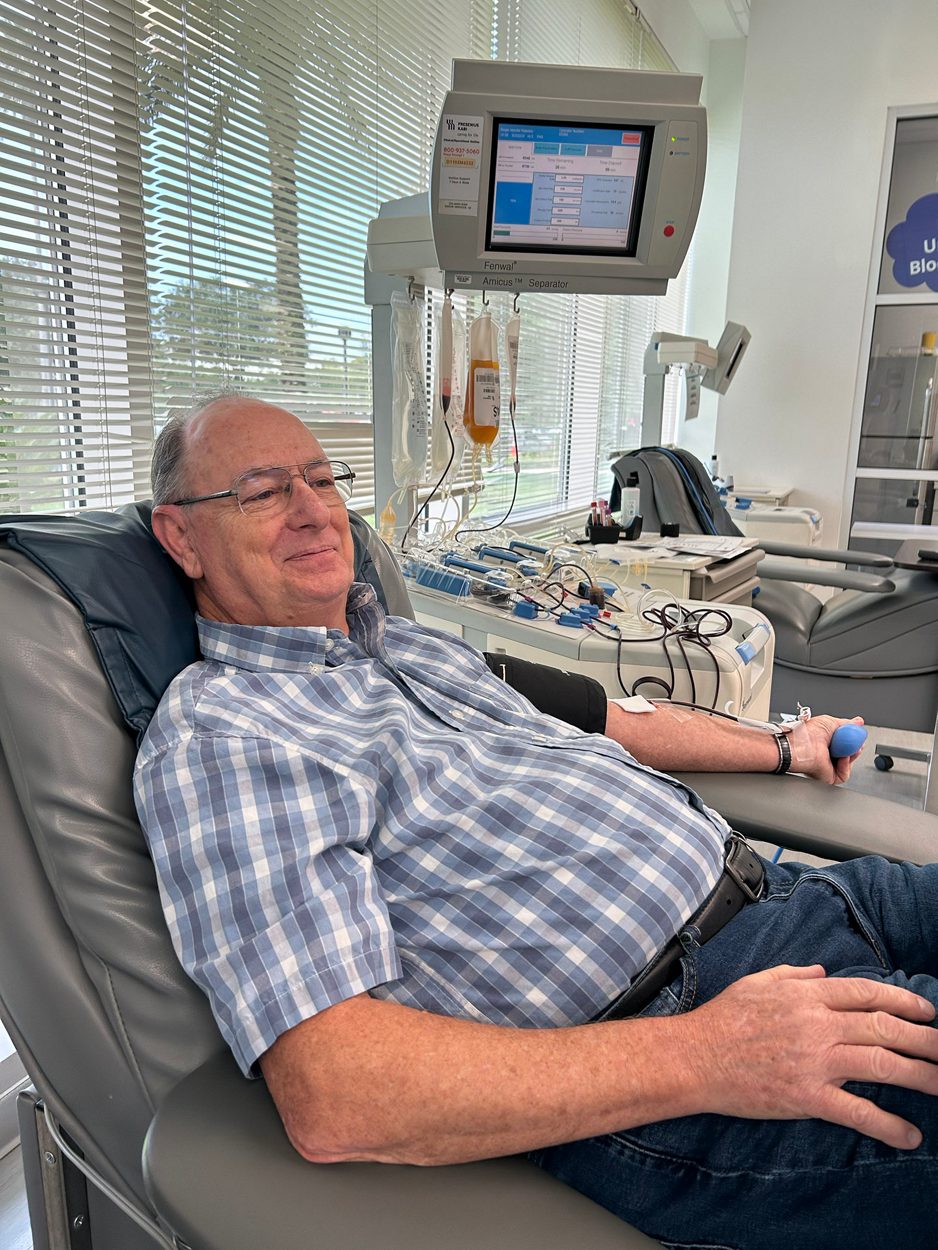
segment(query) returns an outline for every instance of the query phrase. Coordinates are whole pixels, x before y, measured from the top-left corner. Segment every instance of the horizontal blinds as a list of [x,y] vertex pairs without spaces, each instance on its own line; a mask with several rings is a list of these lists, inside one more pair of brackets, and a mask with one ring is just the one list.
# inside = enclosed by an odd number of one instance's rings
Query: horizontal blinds
[[111,13],[101,5],[53,0],[41,6],[0,0],[0,156],[5,170],[0,192],[0,508],[30,511],[100,506],[132,496],[149,454],[148,352],[141,201],[132,25],[126,12]]
[[330,453],[354,463],[358,503],[370,507],[373,482],[370,319],[361,294],[367,227],[382,200],[412,193],[426,185],[429,157],[452,57],[478,54],[480,3],[419,6],[334,0],[316,5],[233,0],[221,11],[216,4],[158,0],[141,6],[148,107],[143,149],[156,409],[168,410],[191,397],[232,389],[251,393],[294,410],[327,442],[327,431],[345,431],[343,442],[329,444]]

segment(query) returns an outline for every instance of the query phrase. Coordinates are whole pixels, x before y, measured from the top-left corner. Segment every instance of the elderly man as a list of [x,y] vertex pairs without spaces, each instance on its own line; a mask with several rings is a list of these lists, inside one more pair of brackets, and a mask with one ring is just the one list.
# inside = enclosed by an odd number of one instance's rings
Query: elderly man
[[[243,1071],[263,1073],[293,1144],[310,1161],[357,1159],[436,1164],[521,1152],[669,1245],[932,1248],[938,1094],[938,872],[867,859],[825,869],[761,862],[699,798],[657,768],[779,770],[779,749],[772,735],[703,716],[631,715],[610,704],[605,735],[584,732],[537,712],[458,640],[381,613],[370,588],[354,583],[344,477],[298,418],[261,402],[227,397],[163,431],[154,457],[154,533],[194,584],[203,657],[167,691],[140,752],[135,790],[179,958],[204,991]],[[797,768],[836,781],[826,748],[837,720],[810,721],[798,749]]]

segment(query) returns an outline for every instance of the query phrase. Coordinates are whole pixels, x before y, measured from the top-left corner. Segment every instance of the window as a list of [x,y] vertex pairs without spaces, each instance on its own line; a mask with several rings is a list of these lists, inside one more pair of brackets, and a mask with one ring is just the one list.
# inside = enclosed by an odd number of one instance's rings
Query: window
[[129,31],[99,8],[3,2],[0,13],[4,105],[0,124],[5,172],[0,205],[0,504],[27,511],[81,507],[132,497],[139,481],[134,468],[145,464],[152,428],[147,365],[148,355],[137,132],[128,121],[135,99],[133,68],[119,44]]
[[[0,507],[27,512],[103,506],[146,495],[152,438],[171,409],[221,390],[244,390],[290,407],[313,426],[332,454],[350,460],[359,475],[355,502],[368,507],[372,476],[370,321],[361,293],[367,224],[383,200],[422,190],[453,56],[661,68],[667,60],[629,8],[615,0],[441,0],[433,5],[392,0],[325,0],[314,7],[276,0],[0,0],[3,150],[7,173],[0,200]],[[521,507],[548,509],[593,496],[608,449],[637,445],[641,406],[641,355],[654,327],[682,329],[680,283],[666,300],[526,296],[517,424],[524,460]],[[486,494],[486,510],[496,512],[511,497],[510,438],[503,436]],[[493,297],[493,310],[504,321],[507,310]]]

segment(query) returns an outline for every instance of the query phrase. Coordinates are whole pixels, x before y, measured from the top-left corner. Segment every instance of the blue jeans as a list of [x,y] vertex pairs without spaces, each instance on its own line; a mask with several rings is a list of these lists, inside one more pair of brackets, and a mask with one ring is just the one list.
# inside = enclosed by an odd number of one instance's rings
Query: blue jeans
[[[766,1121],[707,1115],[680,1118],[535,1152],[530,1156],[542,1167],[670,1247],[721,1250],[933,1250],[938,1246],[938,1099],[895,1087],[852,1083],[849,1087],[919,1126],[925,1139],[915,1152],[898,1151],[848,1129],[817,1120]],[[681,975],[640,1014],[664,1016],[692,1009],[744,975],[780,964],[822,964],[830,975],[869,977],[908,987],[938,1005],[938,865],[919,868],[867,857],[825,869],[790,863],[768,864],[765,898],[745,908],[709,942],[700,947],[692,925],[680,935],[685,951]]]

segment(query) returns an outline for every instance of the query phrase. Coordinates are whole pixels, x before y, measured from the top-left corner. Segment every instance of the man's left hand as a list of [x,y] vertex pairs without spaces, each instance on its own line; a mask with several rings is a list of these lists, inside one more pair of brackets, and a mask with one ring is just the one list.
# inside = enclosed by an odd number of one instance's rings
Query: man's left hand
[[797,723],[788,738],[792,753],[791,771],[813,777],[831,784],[843,784],[849,778],[853,763],[862,752],[862,748],[851,756],[832,759],[830,755],[830,741],[835,730],[845,724],[863,724],[862,718],[856,717],[849,721],[825,715],[820,715]]

